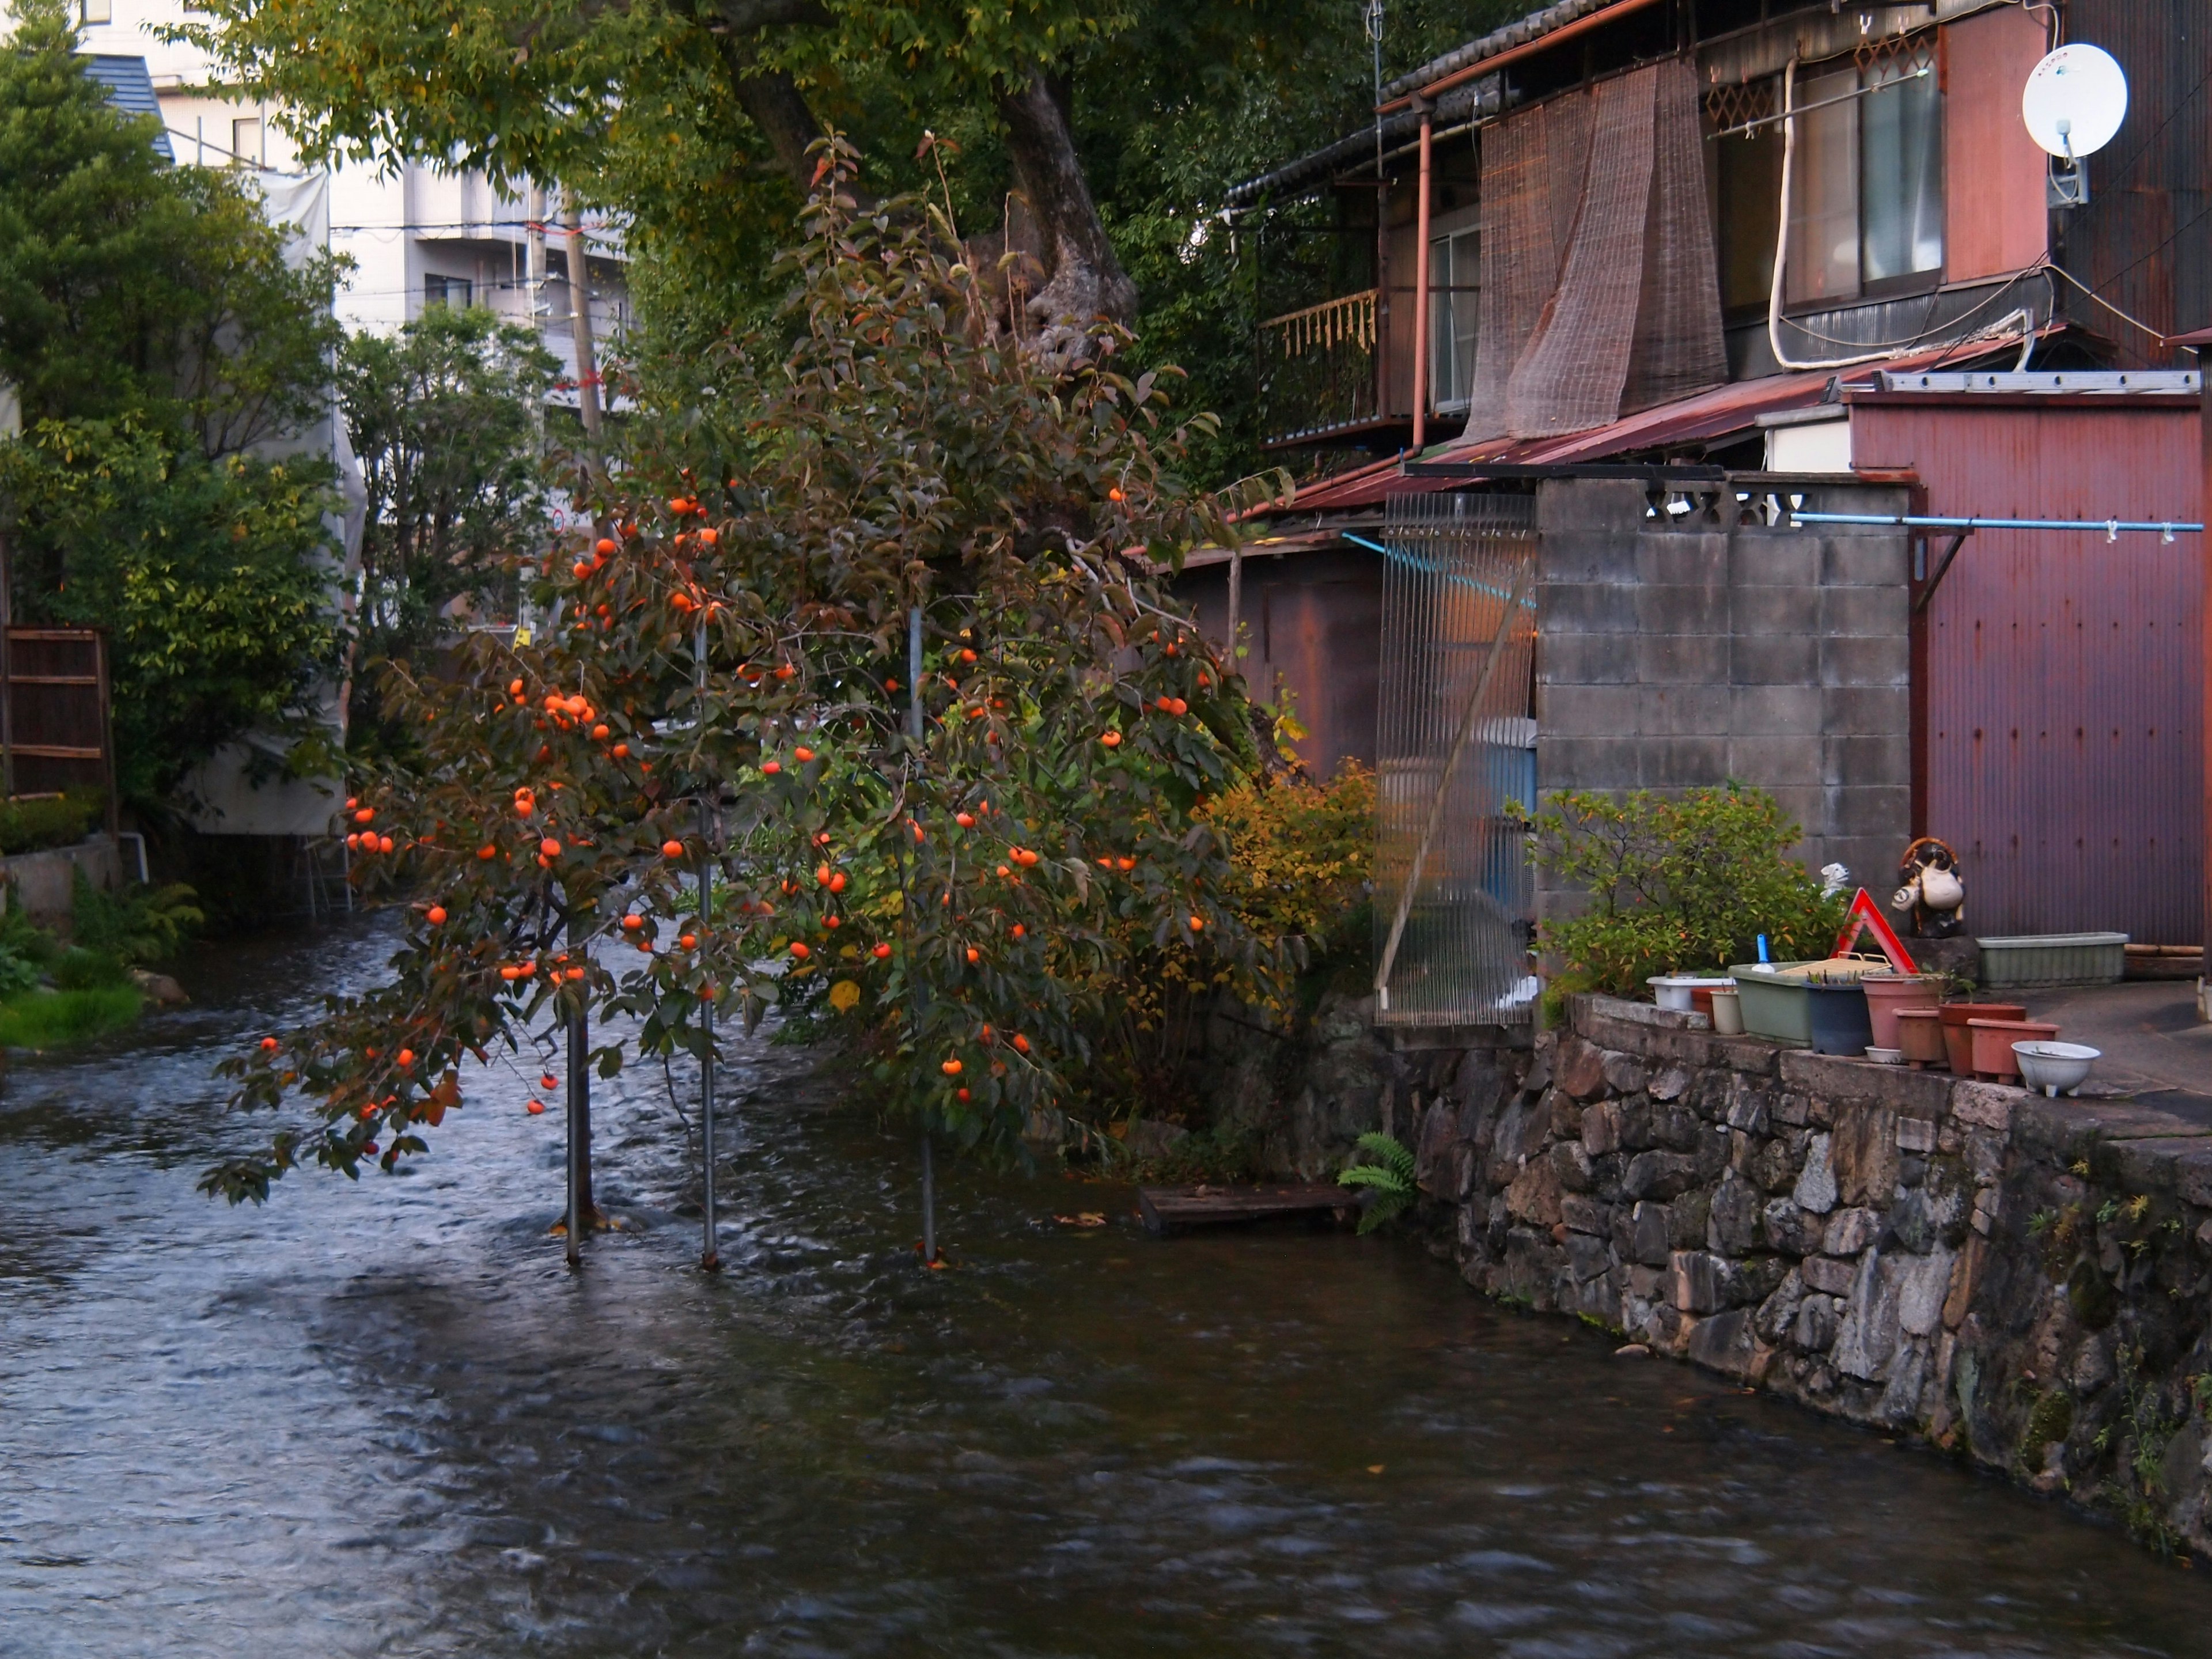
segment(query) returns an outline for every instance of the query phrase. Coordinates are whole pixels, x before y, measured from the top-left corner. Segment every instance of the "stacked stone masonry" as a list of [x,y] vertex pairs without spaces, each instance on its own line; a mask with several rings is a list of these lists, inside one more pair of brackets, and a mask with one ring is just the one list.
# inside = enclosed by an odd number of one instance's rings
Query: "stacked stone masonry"
[[2045,1099],[2018,1090],[1720,1037],[1645,1005],[1576,998],[1568,1027],[1521,1046],[1400,1055],[1382,1115],[1413,1124],[1425,1212],[1468,1281],[1494,1296],[1595,1321],[1657,1352],[1681,1357],[1825,1412],[1905,1432],[2112,1515],[2159,1544],[2212,1550],[2207,1506],[2212,1395],[2212,1131],[2126,1103]]

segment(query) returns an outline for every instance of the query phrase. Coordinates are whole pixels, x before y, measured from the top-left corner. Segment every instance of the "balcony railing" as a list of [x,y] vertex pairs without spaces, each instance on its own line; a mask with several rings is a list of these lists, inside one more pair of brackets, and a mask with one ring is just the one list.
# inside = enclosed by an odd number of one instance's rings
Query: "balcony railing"
[[1377,290],[1370,289],[1331,300],[1267,320],[1260,325],[1260,405],[1265,441],[1274,444],[1299,441],[1370,423],[1377,417]]

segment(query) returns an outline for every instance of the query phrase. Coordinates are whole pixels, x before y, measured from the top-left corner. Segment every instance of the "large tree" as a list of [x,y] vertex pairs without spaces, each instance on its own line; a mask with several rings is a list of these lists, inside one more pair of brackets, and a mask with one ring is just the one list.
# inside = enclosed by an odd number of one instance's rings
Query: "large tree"
[[[1006,244],[1024,252],[1032,319],[1100,314],[1136,327],[1139,361],[1182,363],[1226,430],[1208,446],[1212,470],[1232,477],[1257,464],[1248,419],[1254,289],[1249,248],[1212,219],[1227,185],[1357,125],[1372,104],[1372,60],[1358,0],[1118,0],[1085,9],[1052,0],[973,6],[940,0],[636,0],[607,7],[492,0],[459,11],[442,0],[208,0],[205,38],[249,83],[288,103],[312,144],[337,155],[445,156],[501,175],[560,179],[625,218],[642,311],[672,355],[695,356],[736,318],[763,315],[775,298],[764,273],[812,176],[807,146],[828,124],[853,137],[867,160],[860,185],[881,194],[936,185],[945,149],[924,143],[930,131],[961,147],[947,169],[958,228],[988,278]],[[1409,0],[1389,9],[1384,70],[1392,74],[1525,8],[1519,0]]]
[[283,725],[318,669],[336,660],[326,551],[332,470],[322,458],[264,453],[325,412],[338,331],[329,313],[330,263],[293,264],[247,185],[229,175],[167,165],[154,149],[159,122],[118,111],[88,69],[59,0],[24,0],[0,55],[0,379],[18,387],[26,430],[0,445],[0,532],[10,536],[13,612],[18,621],[100,625],[110,630],[118,769],[124,793],[151,805],[198,760],[247,729]]
[[636,1017],[596,1059],[708,1052],[702,1017],[811,1000],[872,1032],[892,1104],[963,1144],[1008,1143],[1075,1092],[1103,1000],[1142,950],[1250,953],[1226,893],[1223,843],[1195,808],[1255,762],[1243,688],[1161,592],[1158,574],[1195,543],[1230,533],[1225,507],[1181,474],[1190,426],[1171,418],[1160,380],[1112,371],[1124,335],[1103,331],[1091,366],[1059,374],[981,325],[990,295],[908,204],[859,211],[833,171],[812,200],[805,244],[784,268],[793,297],[771,336],[737,356],[727,407],[641,451],[625,488],[540,579],[562,625],[519,649],[478,635],[444,680],[395,675],[392,704],[422,735],[410,764],[362,787],[350,836],[374,881],[396,876],[416,899],[392,982],[238,1061],[242,1102],[272,1107],[304,1085],[319,1121],[207,1176],[210,1190],[255,1199],[294,1164],[396,1168],[461,1099],[464,1060],[542,1042],[586,1011]]
[[[532,332],[482,308],[433,306],[394,335],[362,334],[346,342],[338,365],[339,396],[366,492],[353,655],[357,665],[414,657],[441,642],[457,610],[477,611],[513,596],[514,550],[538,546],[547,528],[547,495],[538,411],[559,363]],[[351,675],[353,747],[372,745],[382,733],[375,672]]]

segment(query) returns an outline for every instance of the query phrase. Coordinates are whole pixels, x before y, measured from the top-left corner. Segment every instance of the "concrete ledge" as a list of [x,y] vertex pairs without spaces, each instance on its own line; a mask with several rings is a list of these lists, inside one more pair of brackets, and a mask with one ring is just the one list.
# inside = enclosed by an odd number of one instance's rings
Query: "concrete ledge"
[[74,870],[82,867],[93,885],[103,890],[114,891],[123,884],[123,864],[118,842],[102,833],[70,847],[49,849],[0,858],[0,878],[12,888],[12,900],[40,925],[65,924],[70,915]]

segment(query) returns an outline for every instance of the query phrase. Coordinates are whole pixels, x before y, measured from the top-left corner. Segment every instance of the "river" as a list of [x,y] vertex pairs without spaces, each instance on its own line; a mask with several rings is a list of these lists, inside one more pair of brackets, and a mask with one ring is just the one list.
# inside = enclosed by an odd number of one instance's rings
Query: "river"
[[[374,971],[389,939],[374,920],[339,932],[198,951],[185,973],[198,1002],[70,1060],[15,1059],[0,1111],[0,1655],[1457,1655],[1577,1659],[1636,1656],[2198,1656],[2212,1650],[2212,1585],[2049,1502],[1666,1362],[1617,1358],[1605,1334],[1486,1304],[1407,1240],[1289,1231],[1152,1242],[1134,1226],[1127,1189],[939,1162],[945,1273],[918,1268],[912,1146],[787,1047],[732,1044],[723,1273],[699,1273],[681,1127],[657,1066],[599,1087],[601,1197],[635,1225],[595,1240],[578,1276],[546,1231],[561,1209],[561,1120],[522,1112],[536,1070],[482,1079],[410,1177],[291,1176],[265,1207],[229,1209],[194,1194],[198,1170],[267,1127],[224,1112],[213,1060]],[[1051,1220],[1086,1209],[1114,1218],[1093,1231]]]

